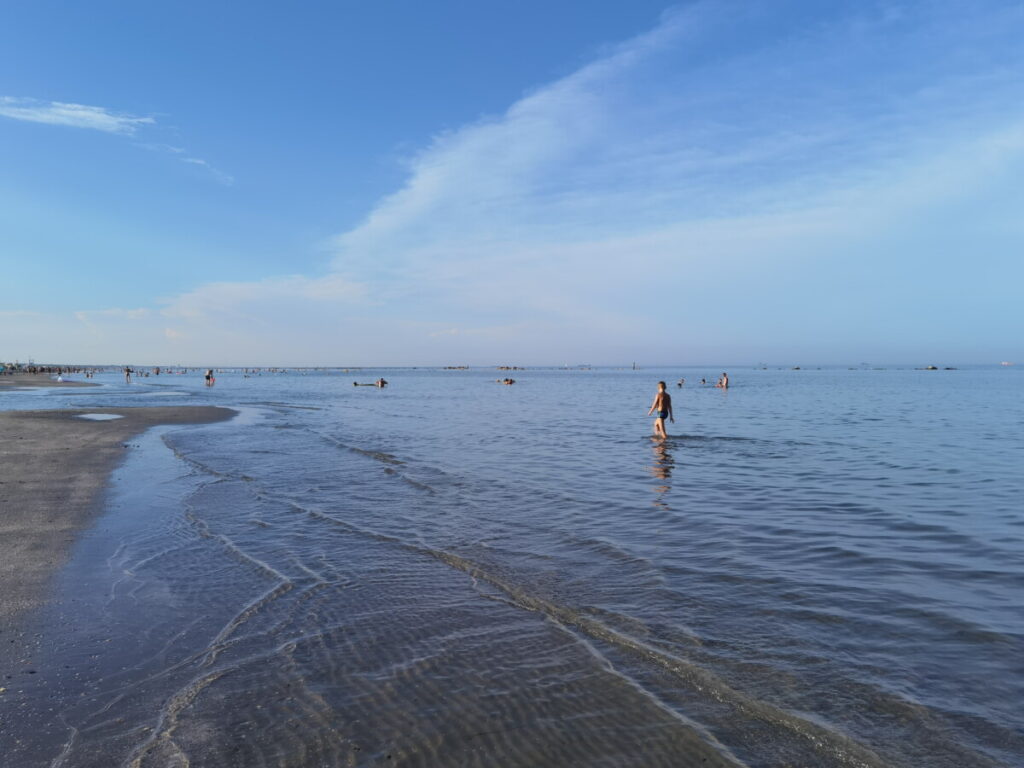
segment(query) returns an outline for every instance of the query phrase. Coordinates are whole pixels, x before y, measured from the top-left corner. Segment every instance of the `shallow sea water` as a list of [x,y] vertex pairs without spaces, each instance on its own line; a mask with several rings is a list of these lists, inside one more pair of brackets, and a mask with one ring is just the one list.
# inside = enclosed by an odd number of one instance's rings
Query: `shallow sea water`
[[[20,766],[513,766],[1016,766],[1024,764],[1020,703],[1024,701],[1024,402],[1017,369],[729,371],[735,386],[726,393],[696,383],[718,369],[517,370],[512,388],[493,383],[506,372],[408,369],[218,376],[217,386],[206,390],[199,375],[152,377],[127,387],[111,374],[102,388],[8,393],[2,408],[216,403],[241,409],[229,424],[154,430],[134,442],[109,491],[105,513],[80,541],[57,583],[58,602],[35,619],[42,637],[32,673],[13,669],[0,702],[0,748]],[[670,381],[677,419],[664,443],[652,442],[646,413],[658,377]],[[392,384],[386,390],[351,386],[383,374]]]

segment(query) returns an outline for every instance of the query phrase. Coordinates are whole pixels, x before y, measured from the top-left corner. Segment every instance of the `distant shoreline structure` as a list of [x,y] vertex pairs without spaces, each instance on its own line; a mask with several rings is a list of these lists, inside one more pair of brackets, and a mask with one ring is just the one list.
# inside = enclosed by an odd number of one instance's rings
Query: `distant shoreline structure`
[[835,369],[856,370],[912,370],[954,370],[958,368],[995,366],[1010,367],[1017,365],[1015,361],[1002,361],[998,363],[966,363],[955,362],[942,365],[923,365],[919,363],[817,363],[805,364],[781,363],[689,362],[577,364],[531,364],[515,365],[491,363],[450,365],[438,364],[287,365],[201,364],[86,363],[48,362],[5,362],[0,357],[0,375],[27,373],[121,373],[126,366],[140,372],[147,371],[153,374],[181,374],[205,371],[209,368],[226,373],[235,372],[249,374],[285,373],[292,371],[354,372],[363,370],[406,369],[460,371],[591,370],[603,369],[633,370],[638,373],[669,369],[733,368],[739,370],[788,370],[801,371]]

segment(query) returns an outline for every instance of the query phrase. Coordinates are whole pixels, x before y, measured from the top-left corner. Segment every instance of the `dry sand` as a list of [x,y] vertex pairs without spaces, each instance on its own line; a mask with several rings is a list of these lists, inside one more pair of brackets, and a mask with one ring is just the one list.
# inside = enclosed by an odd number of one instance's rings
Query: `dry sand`
[[[230,419],[236,412],[222,407],[148,407],[37,411],[0,411],[0,569],[0,633],[10,627],[13,618],[40,605],[45,600],[49,579],[66,558],[76,533],[88,524],[98,509],[101,493],[110,474],[124,454],[124,442],[154,425],[210,423]],[[83,413],[120,414],[123,418],[106,421],[91,421],[77,417]]]

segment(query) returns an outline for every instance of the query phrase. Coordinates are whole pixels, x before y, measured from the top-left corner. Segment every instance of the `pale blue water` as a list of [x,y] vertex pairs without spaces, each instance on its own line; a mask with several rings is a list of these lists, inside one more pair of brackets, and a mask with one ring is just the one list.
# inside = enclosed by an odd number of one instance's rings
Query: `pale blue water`
[[[105,514],[81,543],[57,586],[62,602],[39,622],[61,630],[40,651],[39,666],[51,672],[19,678],[18,723],[55,709],[48,728],[18,729],[20,765],[438,765],[1024,766],[1020,709],[1024,694],[1024,410],[1022,370],[992,367],[957,370],[728,370],[735,385],[727,392],[696,384],[720,369],[453,371],[407,369],[243,375],[221,372],[215,388],[203,388],[201,375],[150,377],[128,387],[111,374],[104,388],[0,394],[0,408],[215,404],[241,408],[242,415],[228,424],[159,431],[139,440],[116,477]],[[652,443],[646,413],[659,377],[671,382],[677,420],[666,443]],[[351,385],[381,375],[392,383],[386,390]],[[508,374],[518,381],[512,388],[493,383]]]

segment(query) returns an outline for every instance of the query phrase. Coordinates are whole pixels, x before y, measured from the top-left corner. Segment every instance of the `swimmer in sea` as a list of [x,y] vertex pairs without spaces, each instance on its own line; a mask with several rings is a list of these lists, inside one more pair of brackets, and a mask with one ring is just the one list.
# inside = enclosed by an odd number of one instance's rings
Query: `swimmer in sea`
[[663,439],[667,437],[665,426],[665,419],[667,416],[674,424],[674,416],[672,408],[671,396],[666,392],[666,383],[663,381],[658,381],[658,390],[647,415],[649,416],[657,411],[657,416],[654,422],[654,436]]

